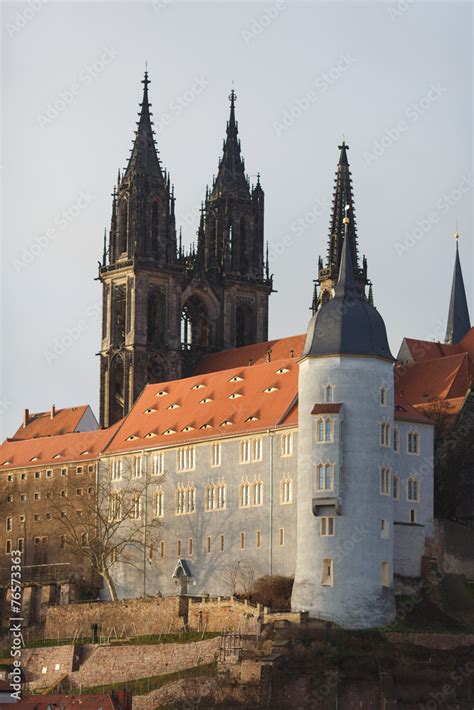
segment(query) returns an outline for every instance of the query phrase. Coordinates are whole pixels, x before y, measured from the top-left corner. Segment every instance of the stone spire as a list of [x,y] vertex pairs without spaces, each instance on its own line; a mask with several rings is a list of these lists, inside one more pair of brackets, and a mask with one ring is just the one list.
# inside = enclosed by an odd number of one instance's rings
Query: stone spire
[[230,116],[227,123],[226,136],[223,146],[223,155],[219,162],[219,167],[217,176],[214,182],[211,197],[228,193],[249,192],[249,185],[245,173],[245,167],[243,158],[241,156],[241,148],[240,141],[238,137],[238,124],[235,118],[235,104],[237,97],[233,88],[229,97],[230,103]]
[[325,303],[313,316],[308,327],[303,356],[318,357],[326,355],[361,355],[386,359],[393,359],[389,346],[384,321],[378,312],[363,295],[357,283],[353,262],[349,213],[351,207],[347,204],[344,209],[345,215],[342,221],[345,236],[343,240],[338,278],[334,288],[334,297]]
[[451,344],[455,344],[461,341],[464,336],[469,330],[471,326],[469,313],[465,289],[460,260],[458,243],[460,234],[456,233],[456,253],[448,317],[446,335],[446,343]]
[[361,267],[359,263],[358,245],[351,174],[347,154],[349,147],[344,141],[338,146],[340,153],[339,160],[337,165],[333,198],[326,263],[320,259],[319,268],[320,299],[317,306],[325,302],[330,297],[331,291],[338,278],[340,264],[342,256],[345,229],[344,224],[345,207],[349,207],[351,219],[348,225],[348,236],[355,279],[361,292],[363,292],[368,282],[367,277],[367,264],[364,257]]
[[124,177],[128,177],[133,173],[138,173],[156,177],[163,179],[160,163],[157,152],[154,136],[153,123],[151,118],[152,114],[150,110],[151,105],[149,101],[148,90],[148,86],[150,81],[146,70],[142,82],[144,86],[143,91],[143,95],[134,143]]

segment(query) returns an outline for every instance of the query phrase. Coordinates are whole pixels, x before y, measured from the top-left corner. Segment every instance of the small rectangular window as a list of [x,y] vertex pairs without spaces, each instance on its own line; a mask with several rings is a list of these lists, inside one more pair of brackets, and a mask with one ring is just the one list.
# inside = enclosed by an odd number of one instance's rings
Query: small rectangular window
[[381,585],[384,587],[389,587],[390,585],[389,574],[389,565],[387,561],[382,561],[381,564]]
[[10,554],[12,550],[12,545],[11,540],[6,540],[5,543],[5,554]]
[[20,501],[22,502],[26,502],[27,498],[27,497],[26,493],[22,493],[21,495],[20,493]]
[[83,494],[83,489],[81,488],[77,488],[76,491],[76,495],[78,496],[82,496]]
[[7,517],[6,520],[6,531],[11,531],[12,529],[12,517]]
[[412,523],[416,523],[417,521],[417,516],[416,509],[410,509],[410,522]]
[[224,551],[225,547],[225,538],[223,534],[221,534],[220,537],[220,550],[223,551]]
[[209,535],[206,539],[206,552],[209,554],[211,551],[211,538]]
[[60,537],[60,548],[63,549],[66,547],[66,537],[63,533]]
[[17,545],[18,550],[21,552],[25,551],[24,550],[24,538],[18,538]]
[[35,492],[34,495],[34,500],[40,500],[41,498],[41,496],[40,492]]
[[165,550],[165,545],[164,541],[161,541],[160,544],[160,558],[162,559],[164,558]]
[[181,540],[177,540],[177,556],[180,557],[181,555]]
[[36,479],[40,479],[41,477],[41,473],[40,471],[36,471],[34,474],[34,478]]
[[35,522],[39,522],[41,519],[41,515],[39,514],[34,514],[34,520]]
[[213,442],[211,445],[211,467],[217,467],[221,466],[221,442]]
[[188,555],[191,556],[193,555],[193,538],[189,538],[188,541]]
[[333,577],[333,560],[328,558],[323,559],[322,565],[321,586],[333,586],[334,582]]
[[279,528],[279,546],[284,546],[285,538],[284,532],[284,528]]
[[256,530],[256,548],[260,548],[261,544],[261,532],[260,530]]
[[46,478],[51,478],[53,475],[53,470],[47,470],[46,473]]
[[68,472],[67,468],[62,468],[61,471],[61,476],[63,477],[67,476]]
[[384,519],[381,519],[380,524],[381,533],[381,537],[384,539],[389,539],[390,535],[390,530],[389,521]]
[[78,475],[82,475],[83,473],[83,467],[81,466],[77,466],[76,469],[76,474]]
[[332,516],[323,516],[320,520],[320,536],[334,536],[335,532],[335,518]]
[[245,534],[246,533],[242,532],[240,534],[240,548],[241,550],[245,549]]

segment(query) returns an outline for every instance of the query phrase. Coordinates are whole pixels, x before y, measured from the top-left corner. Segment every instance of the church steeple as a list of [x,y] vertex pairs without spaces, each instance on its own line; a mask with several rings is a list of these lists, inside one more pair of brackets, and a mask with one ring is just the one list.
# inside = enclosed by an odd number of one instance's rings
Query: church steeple
[[219,162],[218,174],[213,184],[212,196],[241,192],[248,193],[249,189],[249,185],[248,180],[245,174],[245,164],[241,154],[241,148],[240,141],[238,137],[238,124],[235,117],[235,104],[237,97],[233,88],[229,97],[230,105],[230,115],[226,129],[226,136],[223,146],[223,155]]
[[451,344],[455,344],[459,342],[469,330],[471,326],[469,313],[459,254],[459,234],[456,232],[456,251],[454,268],[446,334],[446,343]]
[[152,116],[148,93],[148,87],[150,83],[147,70],[142,81],[144,86],[143,91],[143,97],[140,106],[139,120],[137,124],[134,143],[125,173],[123,177],[127,177],[134,173],[140,173],[144,175],[153,176],[163,180],[163,177],[155,143]]
[[[320,292],[319,299],[316,303],[316,309],[322,303],[326,302],[331,296],[332,290],[337,280],[341,261],[344,238],[344,218],[346,205],[350,210],[351,218],[348,228],[348,237],[355,278],[361,292],[363,292],[368,282],[367,277],[367,264],[364,256],[361,267],[359,261],[357,231],[355,215],[352,180],[347,153],[349,147],[343,139],[342,144],[338,146],[340,153],[336,171],[335,183],[332,203],[332,207],[326,264],[320,258],[319,265],[318,282],[320,286]],[[315,309],[315,302],[313,298],[313,313]]]

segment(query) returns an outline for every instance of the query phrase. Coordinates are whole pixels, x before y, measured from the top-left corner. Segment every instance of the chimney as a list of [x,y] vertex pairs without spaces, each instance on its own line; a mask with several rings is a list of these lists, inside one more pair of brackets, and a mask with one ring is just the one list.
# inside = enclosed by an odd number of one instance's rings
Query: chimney
[[24,417],[23,426],[25,427],[28,425],[29,421],[29,409],[25,408],[24,411]]
[[52,404],[50,413],[51,419],[53,419],[56,413],[56,409],[54,404]]

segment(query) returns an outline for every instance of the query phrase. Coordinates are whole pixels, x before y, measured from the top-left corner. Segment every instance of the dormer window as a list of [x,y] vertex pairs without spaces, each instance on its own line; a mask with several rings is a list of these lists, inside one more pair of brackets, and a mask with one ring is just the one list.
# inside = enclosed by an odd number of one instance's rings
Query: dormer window
[[171,429],[168,429],[162,434],[166,435],[170,435],[176,433],[176,431],[175,430],[170,428]]
[[233,394],[229,395],[229,399],[235,399],[239,398],[243,396],[241,393],[235,392],[237,393],[231,393]]
[[181,430],[184,432],[188,432],[194,430],[194,427],[189,425],[187,426],[186,426]]
[[244,421],[248,422],[252,422],[257,421],[260,419],[256,416],[250,416]]
[[157,410],[153,408],[149,408],[144,411],[145,414],[150,414],[156,412]]
[[182,406],[177,403],[174,403],[167,407],[168,410],[174,410],[180,407],[180,406]]
[[197,383],[190,389],[195,390],[201,389],[205,387],[205,385],[201,383]]
[[221,426],[229,426],[233,424],[233,422],[229,420],[224,420],[221,424]]
[[199,403],[204,404],[209,403],[213,401],[211,398],[205,398],[199,401],[201,402]]
[[157,436],[156,432],[150,432],[145,435],[145,438],[151,438]]
[[265,393],[272,393],[278,390],[278,388],[274,386],[269,386],[262,391]]
[[126,441],[133,441],[138,439],[139,437],[136,435],[131,435],[127,437]]
[[30,461],[33,462],[40,460],[39,459],[39,457],[37,456],[35,456],[31,458]]
[[239,382],[243,381],[243,378],[241,376],[237,375],[234,376],[228,380],[228,381],[232,383],[235,382]]
[[212,428],[212,425],[208,423],[207,423],[203,425],[202,425],[201,429],[208,429]]
[[80,454],[81,456],[90,454],[91,453],[87,450],[83,451]]
[[156,393],[156,397],[160,397],[168,395],[168,392],[164,390],[161,390]]
[[279,369],[276,372],[276,374],[280,374],[279,375],[288,373],[289,371],[289,369],[284,367]]

